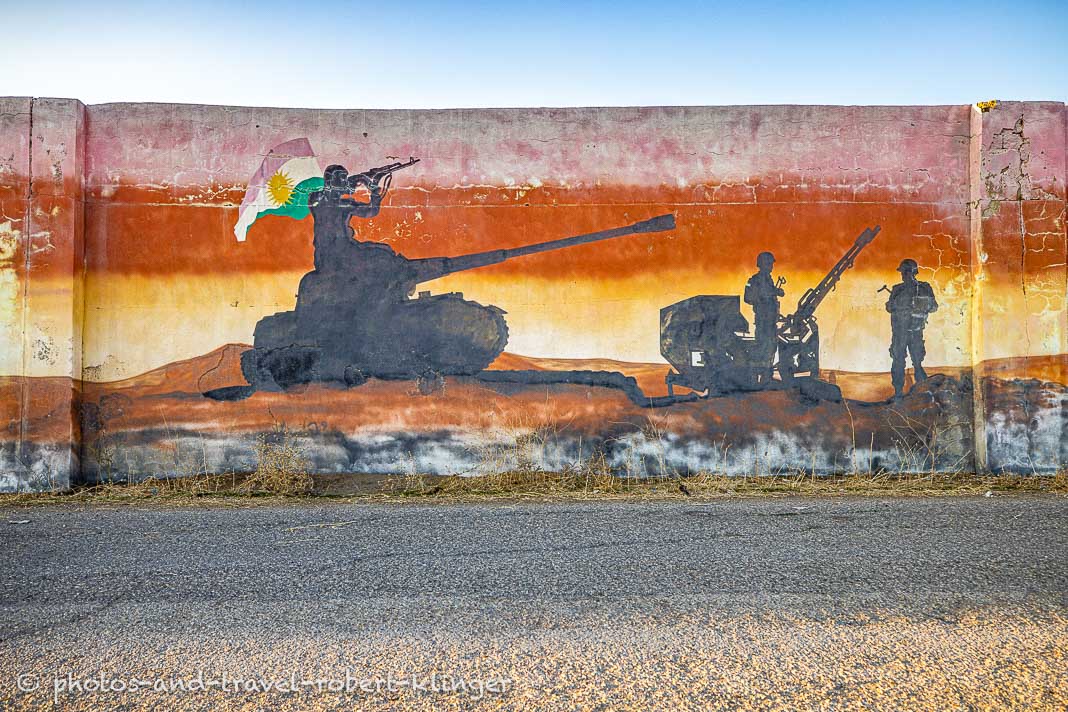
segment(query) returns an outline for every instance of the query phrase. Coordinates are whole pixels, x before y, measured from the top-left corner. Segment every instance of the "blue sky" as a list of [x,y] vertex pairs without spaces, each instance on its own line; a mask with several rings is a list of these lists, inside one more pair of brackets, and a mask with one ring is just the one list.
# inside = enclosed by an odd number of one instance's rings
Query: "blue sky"
[[0,95],[73,96],[86,102],[145,101],[336,108],[428,108],[449,107],[807,103],[828,104],[960,104],[989,98],[1068,101],[1068,2],[1052,0],[953,3],[908,1],[873,4],[818,2],[562,2],[550,0],[523,3],[485,2],[277,2],[89,3],[58,1],[5,3],[0,13],[7,28],[0,50]]

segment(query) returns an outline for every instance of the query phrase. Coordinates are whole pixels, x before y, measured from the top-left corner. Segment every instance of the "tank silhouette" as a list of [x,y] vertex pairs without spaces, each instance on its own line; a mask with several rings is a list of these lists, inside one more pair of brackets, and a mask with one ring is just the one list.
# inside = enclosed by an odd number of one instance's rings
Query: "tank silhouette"
[[[453,273],[484,267],[527,255],[635,234],[672,230],[675,226],[674,215],[664,215],[622,227],[518,247],[450,257],[409,259],[383,243],[356,241],[350,218],[375,216],[389,182],[363,181],[365,174],[347,175],[341,166],[331,166],[324,174],[324,190],[311,195],[308,203],[314,218],[315,269],[301,278],[295,309],[262,318],[254,330],[254,347],[242,355],[241,367],[249,386],[223,389],[206,395],[222,399],[242,398],[255,390],[277,391],[312,382],[336,382],[355,387],[372,377],[382,379],[420,379],[420,390],[433,390],[446,375],[472,375],[486,368],[503,351],[509,336],[503,310],[464,299],[462,293],[432,295],[425,291],[412,298],[419,284]],[[351,194],[362,181],[371,191],[370,203],[352,201]]]

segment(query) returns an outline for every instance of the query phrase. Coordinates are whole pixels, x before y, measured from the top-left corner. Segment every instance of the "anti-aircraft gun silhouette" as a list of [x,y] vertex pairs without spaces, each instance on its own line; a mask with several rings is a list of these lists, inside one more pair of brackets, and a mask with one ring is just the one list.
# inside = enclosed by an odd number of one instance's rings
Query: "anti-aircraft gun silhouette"
[[863,230],[849,249],[818,284],[804,293],[793,313],[779,319],[777,326],[777,356],[771,368],[761,361],[762,356],[754,338],[746,335],[750,326],[740,310],[739,296],[715,295],[696,296],[661,309],[661,353],[674,369],[666,378],[669,392],[674,397],[674,385],[680,385],[708,396],[733,392],[797,386],[814,394],[833,397],[838,388],[819,381],[819,332],[815,314],[822,301],[832,292],[845,272],[852,267],[859,253],[874,240],[881,228],[877,226]]
[[242,355],[242,371],[250,386],[224,389],[208,395],[221,399],[243,398],[255,390],[277,391],[312,382],[336,382],[356,387],[371,377],[383,379],[419,379],[421,390],[449,375],[473,375],[483,370],[503,352],[509,334],[502,309],[466,300],[460,292],[432,295],[425,290],[412,299],[419,284],[451,274],[496,264],[520,257],[629,235],[674,230],[674,215],[666,214],[626,226],[518,247],[457,256],[409,259],[382,244],[337,238],[334,244],[343,245],[346,255],[339,266],[329,259],[301,279],[295,310],[263,317],[255,328],[254,347]]

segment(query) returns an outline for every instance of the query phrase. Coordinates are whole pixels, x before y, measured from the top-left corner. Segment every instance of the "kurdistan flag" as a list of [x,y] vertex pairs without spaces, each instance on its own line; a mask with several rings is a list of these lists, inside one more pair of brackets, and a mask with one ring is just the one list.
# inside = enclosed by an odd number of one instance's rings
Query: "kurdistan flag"
[[264,159],[259,168],[250,180],[238,214],[238,220],[234,230],[238,242],[245,241],[248,230],[257,219],[266,215],[283,215],[299,220],[309,215],[308,198],[311,192],[321,189],[323,185],[323,172],[307,138],[301,138],[288,141],[273,148]]

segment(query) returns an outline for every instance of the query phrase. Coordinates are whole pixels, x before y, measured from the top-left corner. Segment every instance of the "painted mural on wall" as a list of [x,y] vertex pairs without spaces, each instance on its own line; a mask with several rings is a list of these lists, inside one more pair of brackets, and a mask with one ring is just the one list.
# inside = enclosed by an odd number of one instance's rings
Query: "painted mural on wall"
[[[559,469],[600,463],[628,473],[946,470],[975,469],[978,449],[993,470],[1053,471],[1066,462],[1063,165],[1057,185],[1028,174],[1025,197],[1005,186],[1015,169],[1035,171],[1033,150],[1015,130],[989,139],[985,150],[1007,166],[984,191],[982,219],[992,226],[1015,207],[1025,212],[1023,264],[990,243],[976,248],[969,107],[914,107],[889,119],[877,109],[747,108],[350,113],[108,104],[85,137],[84,318],[77,425],[81,474],[87,479],[252,470],[259,436],[295,438],[320,472],[470,473],[517,466]],[[30,387],[44,399],[57,378],[24,368],[4,380],[4,399]],[[11,462],[44,445],[23,439],[5,457]],[[996,316],[976,320],[978,299]]]
[[[264,214],[313,215],[314,269],[301,278],[295,309],[263,317],[256,326],[253,348],[241,355],[241,366],[248,385],[215,389],[204,394],[221,401],[247,397],[257,390],[286,391],[310,383],[332,383],[355,388],[371,378],[391,380],[418,379],[423,393],[443,386],[445,376],[474,376],[485,370],[504,350],[509,336],[503,310],[464,299],[459,292],[434,296],[427,291],[412,299],[419,285],[458,272],[485,267],[523,256],[637,233],[654,232],[674,228],[673,215],[665,215],[628,226],[524,246],[452,257],[409,259],[382,242],[357,240],[351,221],[377,217],[395,172],[420,162],[415,158],[352,174],[340,165],[327,166],[321,179],[314,175],[295,186],[286,169],[298,159],[285,153],[286,146],[310,147],[307,139],[299,139],[271,151],[247,192],[237,228],[238,233],[248,213]],[[367,191],[366,203],[355,198],[361,188]],[[265,211],[259,208],[265,194],[268,201]],[[271,175],[261,186],[261,176]]]

